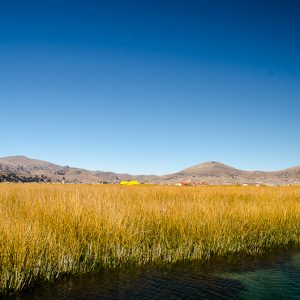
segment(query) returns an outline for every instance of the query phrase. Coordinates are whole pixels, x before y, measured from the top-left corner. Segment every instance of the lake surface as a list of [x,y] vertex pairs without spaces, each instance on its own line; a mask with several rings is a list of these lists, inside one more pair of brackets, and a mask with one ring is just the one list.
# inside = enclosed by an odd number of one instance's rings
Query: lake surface
[[88,275],[77,277],[66,277],[52,285],[45,285],[19,296],[4,297],[7,299],[25,300],[34,299],[41,299],[45,300],[52,299],[137,299],[265,299],[300,299],[300,247],[294,247],[289,249],[273,250],[271,253],[258,258],[241,257],[237,258],[215,259],[208,263],[203,264],[198,262],[180,263],[174,265],[135,267],[103,272],[99,274]]

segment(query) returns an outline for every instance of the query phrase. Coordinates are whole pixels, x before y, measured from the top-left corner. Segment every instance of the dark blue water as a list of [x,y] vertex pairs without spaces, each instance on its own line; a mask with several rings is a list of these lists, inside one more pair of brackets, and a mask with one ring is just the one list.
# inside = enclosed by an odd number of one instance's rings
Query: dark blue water
[[300,299],[300,249],[294,247],[286,250],[274,250],[270,254],[257,258],[244,257],[221,259],[214,259],[208,263],[191,262],[187,263],[180,263],[168,266],[129,267],[117,270],[103,272],[99,274],[88,275],[77,277],[66,277],[52,285],[47,285],[35,289],[22,295],[11,297],[5,299],[27,300],[32,299],[118,299],[277,299]]

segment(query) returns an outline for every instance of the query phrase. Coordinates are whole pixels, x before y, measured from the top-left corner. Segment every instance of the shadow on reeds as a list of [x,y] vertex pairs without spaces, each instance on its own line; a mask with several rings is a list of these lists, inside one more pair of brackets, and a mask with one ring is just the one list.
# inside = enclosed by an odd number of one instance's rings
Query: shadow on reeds
[[142,299],[150,298],[155,299],[258,299],[296,299],[300,296],[300,246],[291,245],[285,248],[277,248],[262,256],[231,255],[225,258],[219,257],[214,257],[205,262],[194,261],[190,262],[179,262],[174,264],[150,265],[139,267],[128,264],[120,268],[112,270],[105,270],[98,273],[79,276],[65,276],[53,284],[44,284],[33,290],[17,295],[4,297],[5,300],[50,299]]

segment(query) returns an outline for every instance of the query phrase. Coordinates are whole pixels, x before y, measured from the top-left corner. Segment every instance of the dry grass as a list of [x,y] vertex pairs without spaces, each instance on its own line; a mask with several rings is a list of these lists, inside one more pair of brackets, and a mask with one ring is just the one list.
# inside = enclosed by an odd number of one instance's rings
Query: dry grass
[[236,253],[260,254],[273,247],[299,241],[300,231],[300,187],[174,187],[152,186],[125,187],[121,186],[68,185],[0,184],[0,293],[18,292],[39,281],[52,281],[63,274],[75,274],[97,270],[107,267],[115,267],[128,262],[139,264],[154,262],[174,262],[180,260],[207,259],[212,255],[224,255]]

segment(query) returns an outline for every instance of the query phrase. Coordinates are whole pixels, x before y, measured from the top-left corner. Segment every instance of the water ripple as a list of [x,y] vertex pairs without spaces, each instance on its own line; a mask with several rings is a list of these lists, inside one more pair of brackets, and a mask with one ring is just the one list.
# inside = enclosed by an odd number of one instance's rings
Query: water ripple
[[4,300],[54,299],[61,300],[72,299],[76,300],[91,299],[265,299],[300,299],[300,248],[274,251],[270,254],[259,258],[240,258],[236,260],[220,259],[204,264],[199,262],[181,263],[169,266],[130,267],[122,269],[102,272],[101,274],[88,275],[77,277],[66,277],[52,285],[46,285],[18,296],[5,297]]

